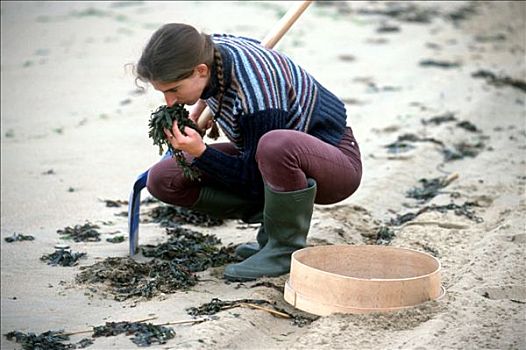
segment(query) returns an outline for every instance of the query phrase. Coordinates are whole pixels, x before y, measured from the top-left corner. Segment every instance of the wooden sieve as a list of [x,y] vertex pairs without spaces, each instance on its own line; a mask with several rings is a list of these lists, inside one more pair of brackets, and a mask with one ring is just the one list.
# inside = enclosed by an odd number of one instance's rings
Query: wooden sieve
[[314,314],[323,316],[333,313],[359,313],[392,311],[418,305],[424,302],[440,298],[445,292],[441,285],[440,273],[441,267],[440,262],[429,254],[410,249],[371,245],[360,246],[344,245],[330,245],[305,248],[293,253],[289,278],[285,286],[284,296],[286,301],[298,309]]

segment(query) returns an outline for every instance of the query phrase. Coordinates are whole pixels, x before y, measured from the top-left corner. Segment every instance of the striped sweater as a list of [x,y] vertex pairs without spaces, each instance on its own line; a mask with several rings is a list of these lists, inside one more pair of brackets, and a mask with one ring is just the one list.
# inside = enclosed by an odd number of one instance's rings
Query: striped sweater
[[[226,137],[237,146],[240,152],[238,156],[227,155],[209,146],[199,158],[194,160],[194,165],[214,177],[230,189],[255,198],[263,195],[263,183],[255,159],[256,148],[259,140],[266,132],[277,129],[287,129],[305,132],[333,145],[338,144],[345,130],[346,124],[346,113],[344,104],[303,69],[297,65],[284,54],[264,48],[259,42],[248,38],[215,34],[212,38],[222,57],[224,74],[225,92],[221,113],[216,120]],[[215,67],[213,65],[210,83],[201,96],[215,115],[218,107],[218,84]]]

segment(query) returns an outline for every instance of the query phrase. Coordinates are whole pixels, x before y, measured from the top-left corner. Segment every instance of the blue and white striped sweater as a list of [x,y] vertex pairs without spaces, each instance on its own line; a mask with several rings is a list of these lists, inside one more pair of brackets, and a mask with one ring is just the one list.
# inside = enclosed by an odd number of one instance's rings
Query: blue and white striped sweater
[[[340,141],[346,126],[346,112],[343,103],[335,96],[318,83],[313,77],[283,54],[263,47],[256,40],[229,35],[213,35],[212,38],[222,55],[225,85],[226,89],[221,112],[217,122],[229,140],[239,148],[241,155],[236,157],[224,154],[209,147],[201,157],[194,162],[197,167],[215,177],[227,186],[233,189],[237,188],[253,197],[262,196],[263,190],[261,177],[254,156],[259,138],[267,132],[276,129],[286,129],[303,131],[334,145]],[[217,78],[212,74],[211,88],[203,96],[214,114],[218,111]]]
[[[235,143],[239,143],[239,137],[238,118],[239,114],[251,114],[268,109],[278,109],[288,112],[289,118],[285,127],[292,130],[306,131],[308,123],[314,107],[316,88],[313,78],[308,75],[288,58],[279,52],[265,49],[255,40],[225,35],[214,35],[213,40],[220,48],[224,59],[225,69],[230,71],[231,83],[226,92],[223,102],[222,114],[219,123],[228,138]],[[214,113],[217,109],[218,101],[212,96],[207,102]]]

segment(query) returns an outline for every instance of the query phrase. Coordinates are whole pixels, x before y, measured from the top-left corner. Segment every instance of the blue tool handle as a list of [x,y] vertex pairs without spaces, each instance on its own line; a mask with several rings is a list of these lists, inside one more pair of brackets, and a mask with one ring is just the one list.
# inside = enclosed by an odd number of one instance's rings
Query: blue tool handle
[[[138,176],[134,184],[129,198],[128,213],[129,242],[129,252],[130,256],[134,256],[138,251],[139,227],[139,216],[141,196],[140,195],[142,189],[146,187],[147,180],[149,169]],[[172,156],[172,153],[169,149],[163,156],[160,160],[161,161]]]

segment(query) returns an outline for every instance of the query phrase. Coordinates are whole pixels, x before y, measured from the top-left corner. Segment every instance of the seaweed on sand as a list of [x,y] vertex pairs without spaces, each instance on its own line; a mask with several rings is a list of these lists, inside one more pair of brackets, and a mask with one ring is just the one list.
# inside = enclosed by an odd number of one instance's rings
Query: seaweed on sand
[[131,341],[137,345],[143,347],[151,345],[152,343],[165,344],[167,340],[171,339],[175,337],[175,332],[172,328],[154,324],[141,322],[131,322],[123,321],[121,322],[106,322],[106,325],[93,327],[93,337],[109,336],[113,336],[121,334],[132,335]]
[[[122,322],[106,322],[103,326],[93,326],[92,338],[115,336],[120,334],[133,335],[130,341],[141,347],[147,347],[154,343],[164,344],[170,339],[175,338],[175,333],[172,328],[161,325],[155,325],[150,323],[121,321]],[[13,331],[5,334],[7,339],[22,344],[23,349],[32,350],[60,350],[84,348],[93,344],[93,340],[89,338],[85,338],[77,343],[64,343],[69,340],[69,336],[77,333],[66,333],[62,330],[58,331],[47,331],[38,335],[31,333],[25,333],[18,331]],[[84,331],[79,333],[85,333]]]
[[177,226],[166,230],[170,237],[168,241],[155,246],[153,245],[145,245],[142,249],[143,255],[147,257],[154,257],[171,261],[184,266],[191,272],[203,271],[210,267],[217,267],[232,262],[237,262],[240,260],[234,254],[235,247],[231,246],[225,247],[220,245],[222,241],[214,235],[207,235],[188,229]]
[[444,147],[444,143],[442,141],[427,137],[420,137],[414,134],[409,133],[402,135],[398,136],[397,141],[394,142],[385,146],[388,150],[388,152],[393,153],[399,153],[407,151],[414,148],[414,146],[410,144],[413,142],[430,142]]
[[78,224],[72,227],[69,226],[62,229],[57,230],[57,233],[62,236],[61,239],[71,239],[77,242],[95,242],[100,241],[100,232],[96,230],[100,228],[98,227],[100,226],[92,224],[88,222],[88,223],[82,225]]
[[452,203],[445,205],[437,205],[425,206],[415,212],[412,212],[401,215],[397,215],[397,218],[391,219],[389,224],[395,226],[399,226],[414,219],[421,214],[428,211],[437,211],[443,213],[451,210],[458,216],[464,216],[473,221],[479,223],[483,222],[483,219],[475,214],[474,210],[471,208],[474,206],[478,206],[477,203],[471,202],[465,202],[464,204],[460,205]]
[[80,267],[81,271],[76,277],[76,282],[84,284],[103,283],[107,286],[109,292],[114,295],[114,300],[121,301],[134,297],[141,297],[149,299],[161,293],[175,293],[177,290],[186,289],[196,284],[198,280],[197,276],[193,275],[187,268],[173,261],[168,262],[155,260],[143,263],[138,262],[128,257],[123,258],[117,257],[110,257],[102,261],[90,266]]
[[197,226],[206,227],[218,226],[223,224],[223,220],[194,210],[181,207],[165,205],[160,205],[149,210],[149,211],[144,214],[152,219],[150,220],[159,224],[164,227],[170,227],[177,226],[177,223],[184,224],[192,224]]
[[[213,298],[209,303],[205,303],[197,307],[191,307],[186,309],[187,313],[192,316],[205,315],[213,315],[221,311],[239,307],[246,307],[259,309],[270,313],[275,316],[292,319],[292,324],[301,327],[309,324],[320,317],[310,317],[297,314],[293,314],[282,309],[274,307],[270,301],[259,299],[241,299],[229,301],[223,301],[217,298]],[[260,306],[265,304],[273,306],[271,309]]]
[[506,86],[510,86],[517,89],[521,90],[522,92],[526,92],[526,82],[523,80],[515,79],[508,76],[502,75],[498,75],[490,71],[486,70],[479,70],[473,73],[472,72],[472,77],[477,78],[482,78],[486,80],[488,84],[493,85],[497,87]]
[[144,263],[138,262],[128,257],[122,258],[111,257],[93,265],[81,267],[81,271],[76,278],[77,282],[85,284],[102,283],[107,287],[110,293],[114,295],[114,299],[120,301],[135,297],[151,298],[161,293],[174,293],[178,290],[186,289],[197,284],[198,278],[193,272],[203,271],[210,267],[215,267],[240,260],[234,255],[234,246],[220,246],[221,241],[215,235],[206,235],[185,228],[178,227],[165,229],[170,236],[167,242],[156,245],[147,245],[143,247],[143,256],[158,258],[169,261],[164,261],[156,259]]
[[17,233],[13,233],[13,235],[8,237],[5,237],[4,239],[7,243],[11,243],[17,241],[30,241],[34,240],[34,236],[30,235],[19,234]]
[[457,120],[455,116],[452,112],[446,112],[446,113],[432,117],[429,119],[425,120],[421,120],[422,124],[427,125],[431,124],[434,125],[439,125],[443,123],[455,121]]
[[86,256],[86,253],[82,252],[83,253],[77,252],[73,252],[70,250],[61,249],[57,249],[56,251],[50,254],[44,254],[40,259],[43,261],[47,261],[48,265],[57,266],[55,265],[68,266],[74,266],[78,264],[79,259]]
[[447,186],[454,180],[459,176],[455,174],[452,176],[446,176],[429,179],[424,178],[419,180],[422,186],[419,188],[415,187],[406,192],[406,197],[417,199],[426,202],[434,197],[439,194],[439,190]]
[[466,157],[476,157],[480,152],[480,151],[484,149],[485,145],[482,141],[479,141],[475,143],[462,142],[455,144],[453,148],[443,148],[442,152],[444,156],[444,160],[445,162],[462,159]]
[[9,340],[21,344],[24,350],[59,350],[84,348],[94,343],[88,338],[83,339],[76,344],[70,343],[64,343],[69,340],[69,336],[63,334],[63,331],[47,331],[37,335],[31,332],[27,333],[28,334],[18,331],[12,331],[3,335]]

